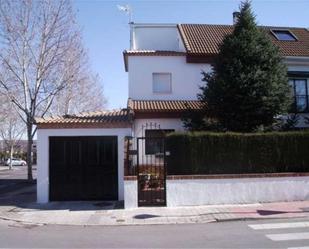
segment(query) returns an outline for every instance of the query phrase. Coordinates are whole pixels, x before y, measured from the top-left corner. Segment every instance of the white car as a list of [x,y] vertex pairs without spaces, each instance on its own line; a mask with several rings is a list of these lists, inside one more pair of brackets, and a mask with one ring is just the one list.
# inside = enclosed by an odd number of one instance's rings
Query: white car
[[[25,166],[27,165],[26,161],[22,160],[23,159],[12,158],[12,166]],[[6,165],[9,166],[10,164],[10,160],[9,158],[6,162]]]

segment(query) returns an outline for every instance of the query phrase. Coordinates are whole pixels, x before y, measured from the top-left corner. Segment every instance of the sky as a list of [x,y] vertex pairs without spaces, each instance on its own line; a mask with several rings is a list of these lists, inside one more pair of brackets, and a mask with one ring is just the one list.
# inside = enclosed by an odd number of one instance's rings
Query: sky
[[[92,70],[99,75],[104,88],[105,95],[108,101],[107,109],[114,109],[126,107],[128,95],[128,85],[127,74],[124,69],[123,55],[122,51],[129,48],[129,28],[128,24],[129,18],[125,13],[118,10],[117,5],[124,5],[129,4],[133,11],[133,21],[136,23],[195,23],[218,24],[232,24],[232,13],[239,8],[240,0],[189,0],[149,1],[145,0],[125,1],[91,0],[72,0],[77,14],[77,20],[82,29],[85,48],[88,50],[90,63]],[[252,7],[259,25],[303,27],[309,28],[309,0],[252,0]]]

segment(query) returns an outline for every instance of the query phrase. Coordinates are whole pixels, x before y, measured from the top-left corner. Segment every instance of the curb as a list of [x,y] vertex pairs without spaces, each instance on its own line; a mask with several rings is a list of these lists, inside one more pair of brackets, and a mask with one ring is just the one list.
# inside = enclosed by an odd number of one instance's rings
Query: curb
[[308,216],[296,216],[294,217],[251,217],[235,218],[219,219],[215,218],[215,221],[219,223],[219,222],[240,221],[247,221],[264,220],[271,220],[288,219],[294,219],[305,218],[309,218]]
[[35,222],[27,221],[19,219],[9,218],[1,216],[0,215],[0,220],[9,221],[26,224],[30,224],[40,226],[47,225],[66,226],[84,226],[82,227],[89,226],[113,226],[111,227],[118,226],[139,226],[152,225],[150,226],[157,225],[168,225],[187,224],[200,224],[213,223],[218,222],[214,219],[211,219],[200,222],[176,222],[178,221],[172,222],[165,222],[159,223],[159,222],[139,223],[120,223],[122,222],[111,224],[61,224],[53,223]]
[[158,223],[160,222],[138,223],[126,223],[104,224],[59,224],[55,223],[37,222],[25,221],[25,220],[10,218],[2,216],[0,216],[0,220],[9,221],[25,224],[29,224],[39,226],[51,225],[64,226],[118,226],[139,226],[152,225],[150,226],[157,225],[163,225],[196,224],[203,224],[212,223],[227,222],[246,221],[267,220],[289,219],[305,218],[307,217],[308,219],[308,216],[286,217],[251,217],[235,218],[219,219],[217,218],[200,221],[179,222],[175,221],[171,222],[166,222]]

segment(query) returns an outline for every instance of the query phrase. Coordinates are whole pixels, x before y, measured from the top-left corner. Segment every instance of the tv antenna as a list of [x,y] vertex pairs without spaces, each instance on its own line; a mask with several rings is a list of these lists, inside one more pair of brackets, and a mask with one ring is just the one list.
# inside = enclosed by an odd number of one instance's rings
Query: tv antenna
[[133,23],[132,18],[132,16],[133,12],[131,7],[129,6],[131,5],[126,4],[128,5],[117,5],[118,10],[119,10],[126,13],[129,17],[129,24],[132,24]]
[[117,5],[118,10],[119,10],[125,13],[125,14],[129,16],[129,24],[128,22],[130,29],[130,49],[133,49],[133,27],[132,27],[134,23],[132,20],[132,16],[133,12],[131,7],[129,7],[131,6],[127,4],[125,5]]

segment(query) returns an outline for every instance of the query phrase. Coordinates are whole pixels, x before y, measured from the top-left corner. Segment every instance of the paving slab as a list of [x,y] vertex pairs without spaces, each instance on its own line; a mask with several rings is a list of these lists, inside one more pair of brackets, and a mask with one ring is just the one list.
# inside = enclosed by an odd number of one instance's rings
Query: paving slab
[[22,207],[14,207],[14,205],[8,207],[0,206],[0,219],[16,221],[33,224],[81,225],[85,226],[106,225],[110,226],[119,225],[147,225],[166,224],[203,223],[234,220],[257,219],[292,218],[296,218],[309,217],[309,201],[301,201],[299,202],[263,203],[252,204],[204,206],[170,207],[138,208],[126,210],[124,209],[112,209],[116,206],[113,202],[102,206],[97,202],[54,202],[43,205],[31,203]]

